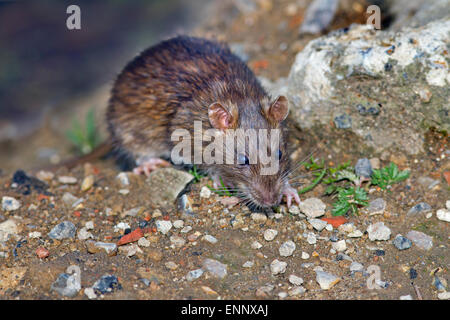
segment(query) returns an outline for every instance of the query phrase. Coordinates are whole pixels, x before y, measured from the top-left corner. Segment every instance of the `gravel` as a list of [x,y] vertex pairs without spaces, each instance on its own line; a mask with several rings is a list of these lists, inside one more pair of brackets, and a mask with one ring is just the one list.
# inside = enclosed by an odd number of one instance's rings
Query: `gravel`
[[300,203],[299,207],[301,212],[303,212],[307,217],[312,218],[316,218],[321,216],[325,214],[326,205],[323,202],[323,201],[317,198],[308,198]]
[[63,221],[52,229],[48,235],[50,238],[60,240],[68,238],[72,238],[75,236],[76,232],[76,228],[74,224],[72,222],[68,221]]

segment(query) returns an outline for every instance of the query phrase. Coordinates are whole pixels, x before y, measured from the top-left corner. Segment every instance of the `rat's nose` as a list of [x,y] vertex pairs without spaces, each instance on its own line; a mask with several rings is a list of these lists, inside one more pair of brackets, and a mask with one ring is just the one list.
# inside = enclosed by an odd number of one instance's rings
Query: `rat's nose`
[[276,204],[277,200],[270,192],[267,192],[262,194],[262,203],[267,206],[271,206],[275,204]]

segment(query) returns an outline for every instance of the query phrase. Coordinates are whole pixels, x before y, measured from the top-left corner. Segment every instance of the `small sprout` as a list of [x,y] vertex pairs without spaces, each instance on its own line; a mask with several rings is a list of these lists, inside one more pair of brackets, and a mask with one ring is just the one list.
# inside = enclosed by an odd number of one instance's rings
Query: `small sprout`
[[212,187],[208,185],[207,186],[210,190],[217,194],[221,196],[232,196],[232,195],[228,190],[223,181],[221,177],[219,177],[220,182],[221,184],[221,188],[217,189],[215,189]]
[[399,171],[398,167],[391,161],[390,165],[384,168],[374,170],[372,175],[370,184],[378,186],[384,190],[389,186],[393,184],[407,179],[411,172],[407,170]]
[[96,124],[94,112],[92,109],[86,114],[85,125],[83,129],[78,120],[74,119],[72,123],[72,128],[65,133],[67,137],[76,148],[78,153],[83,154],[87,154],[91,152],[101,141],[99,133]]
[[205,177],[207,176],[197,171],[197,169],[196,165],[193,165],[193,168],[189,170],[189,173],[193,175],[194,177],[194,183],[198,183],[203,177]]

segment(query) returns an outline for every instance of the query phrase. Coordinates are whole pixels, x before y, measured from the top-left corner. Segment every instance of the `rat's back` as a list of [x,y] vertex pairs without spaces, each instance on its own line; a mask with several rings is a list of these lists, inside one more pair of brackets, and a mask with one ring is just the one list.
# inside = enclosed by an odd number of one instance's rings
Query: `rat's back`
[[114,85],[107,113],[108,127],[115,145],[129,152],[136,158],[146,155],[168,157],[171,131],[176,127],[192,126],[195,120],[207,120],[207,109],[210,104],[218,100],[225,100],[235,103],[248,99],[259,101],[266,95],[253,73],[225,44],[204,39],[184,36],[180,36],[160,43],[146,50],[128,64],[120,74]]

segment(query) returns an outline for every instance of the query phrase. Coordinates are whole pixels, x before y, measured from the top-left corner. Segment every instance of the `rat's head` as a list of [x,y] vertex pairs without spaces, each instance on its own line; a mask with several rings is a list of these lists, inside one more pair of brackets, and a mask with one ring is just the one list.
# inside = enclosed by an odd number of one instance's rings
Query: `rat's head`
[[222,134],[223,142],[224,164],[218,165],[214,167],[216,175],[220,176],[226,185],[231,187],[250,207],[261,208],[266,208],[274,206],[280,203],[282,196],[283,189],[287,183],[287,178],[289,167],[289,159],[286,148],[286,131],[283,122],[288,114],[288,101],[284,96],[280,96],[274,100],[264,99],[257,103],[247,102],[242,105],[229,103],[215,102],[209,106],[209,120],[212,126]]

